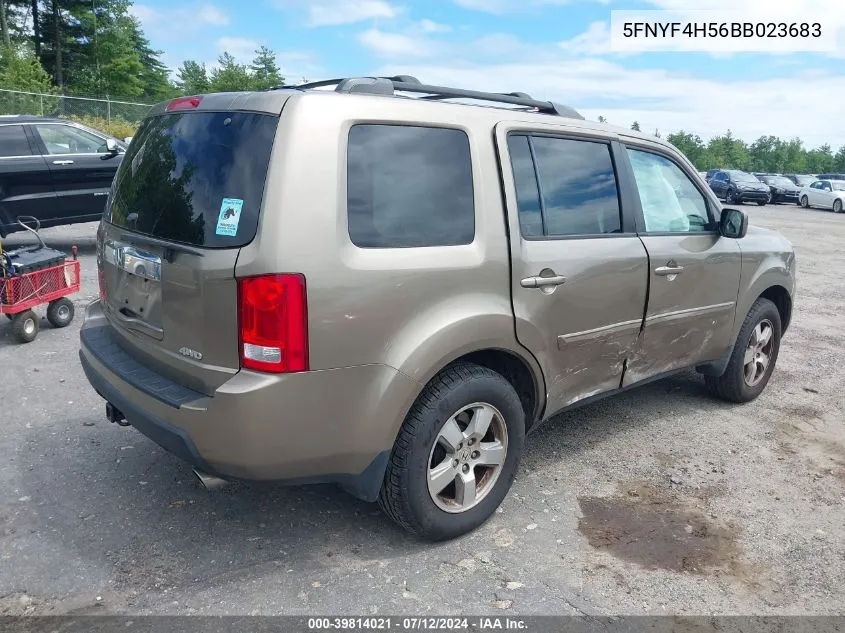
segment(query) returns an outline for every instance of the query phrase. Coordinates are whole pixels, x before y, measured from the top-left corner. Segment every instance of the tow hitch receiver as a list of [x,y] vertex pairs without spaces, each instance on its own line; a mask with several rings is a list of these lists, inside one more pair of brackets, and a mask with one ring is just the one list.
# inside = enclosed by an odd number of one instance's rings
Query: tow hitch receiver
[[130,426],[130,423],[126,421],[124,416],[120,410],[115,407],[110,403],[106,403],[106,416],[109,421],[113,423],[116,423],[121,426]]

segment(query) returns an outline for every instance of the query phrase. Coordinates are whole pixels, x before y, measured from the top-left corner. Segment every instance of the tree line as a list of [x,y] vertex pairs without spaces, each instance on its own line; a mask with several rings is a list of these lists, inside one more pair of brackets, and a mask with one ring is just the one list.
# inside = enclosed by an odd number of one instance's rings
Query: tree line
[[[828,143],[816,148],[807,148],[800,138],[783,139],[772,135],[762,136],[750,144],[736,138],[730,130],[704,141],[700,136],[682,130],[666,135],[665,139],[685,154],[698,170],[719,169],[736,169],[749,172],[814,174],[834,172],[845,173],[845,144],[835,152]],[[641,131],[639,122],[634,121],[630,127],[636,131]],[[660,130],[655,130],[654,135],[660,139]],[[600,115],[599,122],[606,123],[606,119]]]
[[0,0],[0,88],[43,93],[100,97],[152,103],[179,95],[213,91],[265,89],[285,84],[273,51],[263,46],[258,49],[251,64],[241,64],[228,52],[221,53],[213,70],[195,61],[184,61],[173,78],[162,60],[163,52],[152,48],[137,18],[130,13],[131,0]]

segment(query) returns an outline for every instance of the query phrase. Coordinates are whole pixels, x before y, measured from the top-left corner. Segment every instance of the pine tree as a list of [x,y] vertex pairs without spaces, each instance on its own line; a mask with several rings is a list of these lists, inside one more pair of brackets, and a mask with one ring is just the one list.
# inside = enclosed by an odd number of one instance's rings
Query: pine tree
[[256,56],[252,63],[250,68],[252,72],[252,89],[257,90],[264,90],[280,86],[284,84],[284,79],[277,64],[274,52],[265,46],[262,45],[259,49],[255,51]]

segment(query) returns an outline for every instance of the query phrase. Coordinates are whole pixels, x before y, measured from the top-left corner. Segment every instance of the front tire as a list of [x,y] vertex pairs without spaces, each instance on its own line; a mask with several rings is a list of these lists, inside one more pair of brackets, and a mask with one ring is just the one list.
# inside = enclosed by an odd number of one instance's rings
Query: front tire
[[775,367],[780,347],[782,328],[780,315],[774,303],[767,299],[759,298],[754,304],[745,319],[739,333],[726,370],[720,377],[705,376],[705,383],[711,393],[718,398],[734,403],[745,403],[756,399],[765,388]]
[[525,416],[520,399],[513,387],[503,376],[487,368],[468,363],[458,363],[442,371],[425,388],[404,421],[392,451],[378,500],[382,510],[403,528],[428,540],[439,541],[455,538],[474,530],[489,518],[507,495],[517,470],[525,438]]
[[765,206],[768,202],[764,200],[760,200],[762,201],[757,201],[758,206]]
[[34,341],[38,334],[40,327],[40,320],[36,313],[30,309],[26,311],[19,313],[12,318],[12,331],[15,338],[21,343],[28,343]]
[[835,200],[833,204],[833,208],[832,208],[834,213],[841,213],[843,209],[843,205],[842,200],[839,199]]
[[800,199],[800,204],[804,209],[809,208],[810,204],[809,206],[808,197],[803,195]]

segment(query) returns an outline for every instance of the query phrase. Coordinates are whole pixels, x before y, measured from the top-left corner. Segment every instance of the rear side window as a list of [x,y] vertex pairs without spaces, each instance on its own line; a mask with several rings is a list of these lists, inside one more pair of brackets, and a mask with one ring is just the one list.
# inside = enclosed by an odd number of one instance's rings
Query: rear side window
[[32,154],[25,131],[21,125],[6,125],[0,127],[0,156],[5,157],[27,156]]
[[518,202],[521,231],[524,237],[546,236],[550,237],[602,235],[622,232],[617,183],[609,146],[605,143],[551,137],[512,135],[509,139],[509,151],[513,168]]
[[235,248],[249,243],[255,236],[271,151],[278,122],[278,116],[248,112],[176,112],[146,119],[124,157],[114,181],[114,190],[106,210],[106,219],[114,224],[164,240],[211,248]]
[[468,244],[474,240],[475,220],[472,175],[469,140],[465,132],[454,129],[398,125],[360,124],[350,128],[348,143],[347,174],[347,200],[348,228],[351,241],[357,246],[365,248],[390,248],[444,246]]

